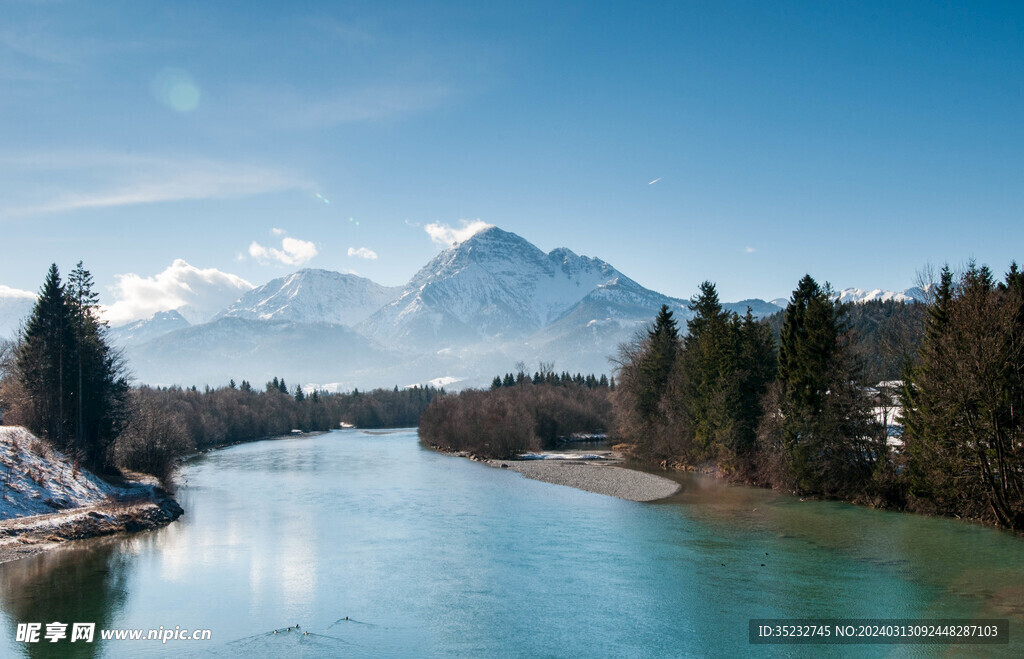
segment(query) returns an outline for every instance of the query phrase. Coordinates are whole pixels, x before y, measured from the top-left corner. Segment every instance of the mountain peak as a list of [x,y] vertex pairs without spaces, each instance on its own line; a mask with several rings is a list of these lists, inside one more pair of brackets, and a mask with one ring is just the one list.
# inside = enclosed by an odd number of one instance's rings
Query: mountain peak
[[324,323],[353,325],[361,321],[394,297],[396,289],[382,286],[370,280],[356,275],[320,269],[307,268],[273,280],[262,286],[251,291],[220,313],[217,317],[234,317],[255,320],[285,320],[307,323]]

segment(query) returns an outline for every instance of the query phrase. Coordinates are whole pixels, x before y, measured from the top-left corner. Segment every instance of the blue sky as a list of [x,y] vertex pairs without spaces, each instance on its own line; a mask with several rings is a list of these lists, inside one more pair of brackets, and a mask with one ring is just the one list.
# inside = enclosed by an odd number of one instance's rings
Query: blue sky
[[0,38],[0,285],[37,291],[50,261],[68,269],[80,258],[94,274],[107,304],[132,294],[118,275],[149,281],[181,259],[198,269],[232,274],[257,285],[303,266],[351,271],[389,285],[402,284],[441,247],[424,229],[479,220],[518,233],[546,251],[561,246],[606,260],[645,286],[687,298],[704,278],[717,282],[723,299],[786,296],[805,271],[838,287],[905,289],[923,265],[976,258],[1002,273],[1024,241],[1024,4],[974,2],[653,2],[649,3],[489,2],[79,2],[2,0]]

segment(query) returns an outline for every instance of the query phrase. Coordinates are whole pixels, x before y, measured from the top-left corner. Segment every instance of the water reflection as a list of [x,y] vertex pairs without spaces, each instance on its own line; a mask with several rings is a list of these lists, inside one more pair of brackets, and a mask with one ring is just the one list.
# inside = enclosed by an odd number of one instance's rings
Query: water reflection
[[47,622],[66,622],[68,639],[55,643],[45,642],[22,645],[27,657],[87,657],[98,656],[99,643],[70,642],[72,624],[76,622],[95,622],[97,642],[100,628],[109,627],[128,598],[127,564],[131,561],[130,553],[119,551],[117,539],[104,538],[53,551],[0,566],[0,600],[12,638],[18,623],[42,623],[44,634]]

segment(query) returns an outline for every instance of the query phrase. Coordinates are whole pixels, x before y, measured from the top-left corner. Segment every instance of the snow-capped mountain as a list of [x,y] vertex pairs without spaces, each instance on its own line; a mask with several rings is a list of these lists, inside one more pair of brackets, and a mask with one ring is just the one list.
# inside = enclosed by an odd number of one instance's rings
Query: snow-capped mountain
[[237,301],[219,313],[215,318],[229,317],[256,320],[284,320],[302,323],[328,323],[352,326],[365,319],[397,295],[400,289],[382,286],[364,277],[318,269],[304,269],[288,276],[279,278],[248,292]]
[[775,300],[768,302],[758,299],[747,299],[732,303],[723,303],[723,309],[744,316],[749,306],[753,317],[758,318],[771,315],[781,310],[784,310],[788,301],[782,299],[783,304],[779,304],[780,300]]
[[133,344],[139,344],[180,329],[190,326],[189,321],[177,310],[158,312],[148,319],[135,321],[130,323],[108,329],[107,336],[111,342],[121,347]]
[[[209,321],[191,324],[181,308],[109,330],[111,341],[122,347],[138,380],[154,384],[223,385],[231,378],[259,383],[278,375],[294,382],[333,382],[341,388],[385,386],[444,378],[461,386],[485,385],[497,373],[510,371],[519,360],[534,369],[542,360],[570,372],[610,372],[618,347],[649,325],[663,304],[673,310],[682,330],[692,314],[685,301],[645,288],[601,259],[581,256],[564,247],[546,253],[518,235],[491,227],[438,254],[403,287],[388,288],[354,275],[309,268],[249,290]],[[907,301],[925,299],[925,292],[915,288],[897,293],[846,288],[838,294],[843,301],[892,300]],[[764,317],[784,309],[789,300],[781,298],[768,302],[755,298],[722,305],[727,311]],[[13,326],[30,311],[34,295],[22,292],[14,301],[23,306]],[[0,286],[0,328],[4,320],[4,289]]]
[[37,296],[32,293],[0,285],[0,339],[6,339],[12,336],[31,312],[35,304]]
[[[398,344],[434,348],[483,340],[521,341],[571,313],[577,305],[625,305],[647,309],[676,301],[644,288],[602,260],[577,255],[567,248],[559,248],[547,254],[518,235],[491,227],[442,252],[419,271],[396,298],[357,327],[363,334]],[[608,317],[609,311],[596,309],[584,322]]]
[[927,301],[927,292],[919,287],[912,287],[899,292],[885,291],[880,289],[866,290],[855,288],[847,288],[838,292],[837,297],[842,303],[861,303],[871,301],[893,301],[906,303]]

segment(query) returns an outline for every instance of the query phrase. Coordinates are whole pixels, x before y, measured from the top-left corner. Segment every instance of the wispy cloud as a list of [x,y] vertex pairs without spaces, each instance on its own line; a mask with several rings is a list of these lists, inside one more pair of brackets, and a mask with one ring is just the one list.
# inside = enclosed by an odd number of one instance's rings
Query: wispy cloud
[[347,251],[348,257],[356,257],[368,260],[375,260],[379,257],[376,252],[366,247],[353,248],[349,247]]
[[434,243],[445,246],[450,246],[463,242],[477,233],[493,226],[481,220],[460,220],[460,227],[455,227],[440,223],[427,224],[424,229]]
[[[52,187],[16,190],[13,183],[6,197],[17,201],[0,202],[0,219],[6,219],[67,212],[76,210],[196,200],[242,197],[295,189],[309,189],[311,185],[299,177],[276,170],[252,164],[200,159],[184,159],[137,156],[113,153],[40,153],[0,158],[0,175],[9,173],[12,180],[30,173],[34,182],[45,178]],[[0,191],[7,187],[0,182]]]
[[278,262],[287,265],[301,265],[313,259],[318,253],[316,245],[312,242],[289,237],[283,237],[281,249],[266,247],[253,240],[248,249],[249,255],[262,263]]
[[36,299],[36,294],[18,289],[13,288],[0,284],[0,299],[4,298],[9,299],[15,298],[22,299]]
[[114,325],[151,317],[155,312],[179,309],[190,322],[203,322],[253,288],[252,284],[238,276],[212,268],[206,269],[197,268],[181,259],[176,259],[168,268],[154,276],[145,277],[132,273],[117,275],[115,284],[111,290],[116,300],[113,304],[102,309],[103,318]]
[[757,250],[753,247],[748,246],[744,248],[744,252],[749,254],[751,253],[755,253]]

